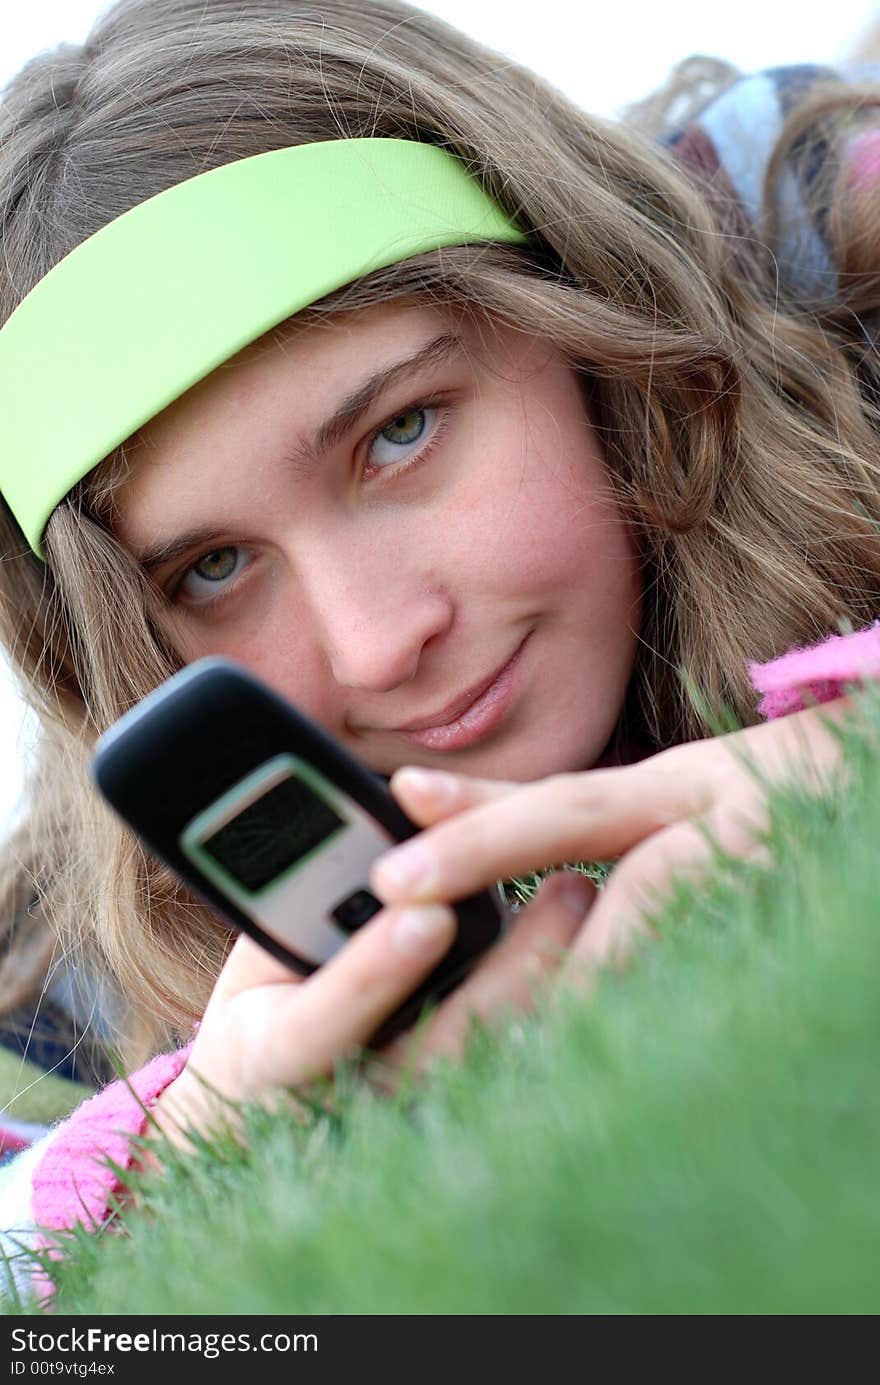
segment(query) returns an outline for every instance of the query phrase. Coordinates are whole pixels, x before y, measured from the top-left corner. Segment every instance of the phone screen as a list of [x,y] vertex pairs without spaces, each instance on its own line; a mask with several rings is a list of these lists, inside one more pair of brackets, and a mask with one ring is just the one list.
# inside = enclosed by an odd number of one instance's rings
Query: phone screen
[[201,848],[250,893],[256,893],[323,845],[346,825],[323,798],[315,793],[299,778],[291,776],[260,797],[214,834],[202,839]]

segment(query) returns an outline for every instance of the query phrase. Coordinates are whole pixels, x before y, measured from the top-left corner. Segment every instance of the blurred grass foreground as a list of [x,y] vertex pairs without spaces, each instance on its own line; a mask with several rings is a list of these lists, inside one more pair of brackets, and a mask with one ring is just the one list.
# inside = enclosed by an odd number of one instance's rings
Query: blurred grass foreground
[[72,1236],[59,1268],[56,1312],[71,1314],[872,1314],[880,1308],[880,1198],[878,1192],[880,905],[880,689],[871,684],[855,696],[859,725],[842,731],[849,779],[816,800],[791,786],[773,790],[769,836],[776,867],[723,860],[702,887],[680,883],[658,917],[657,938],[642,945],[625,970],[604,972],[592,996],[557,988],[534,1016],[473,1037],[465,1063],[437,1068],[426,1083],[390,1098],[375,1095],[350,1066],[339,1074],[333,1113],[317,1100],[308,1118],[247,1112],[248,1148],[219,1137],[191,1157],[170,1156],[167,1177],[145,1179],[114,1231]]

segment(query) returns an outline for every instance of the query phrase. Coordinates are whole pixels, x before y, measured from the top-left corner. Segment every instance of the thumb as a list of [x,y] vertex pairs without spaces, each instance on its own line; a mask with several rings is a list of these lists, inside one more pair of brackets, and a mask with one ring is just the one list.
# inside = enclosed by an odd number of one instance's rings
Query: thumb
[[258,986],[288,983],[298,984],[306,978],[277,959],[258,943],[246,934],[241,934],[228,955],[215,985],[213,994],[228,1000],[241,992]]
[[596,885],[580,872],[558,870],[545,879],[531,901],[514,915],[504,936],[488,950],[461,984],[442,1002],[415,1036],[410,1032],[399,1036],[382,1051],[382,1059],[392,1067],[421,1072],[438,1056],[455,1057],[460,1055],[475,1017],[485,1023],[513,1008],[527,1013],[533,1006],[536,981],[553,974],[567,956],[597,895]]
[[562,909],[582,922],[592,907],[598,895],[598,889],[595,883],[580,870],[559,868],[550,873],[543,881],[533,897],[522,912],[533,914],[550,910],[557,912]]
[[525,978],[557,966],[580,932],[598,894],[595,884],[581,872],[570,870],[556,870],[543,881],[532,899],[514,915],[505,934],[485,955],[471,975],[476,976],[482,971],[492,978],[489,988],[501,991],[509,985],[511,977],[521,971]]

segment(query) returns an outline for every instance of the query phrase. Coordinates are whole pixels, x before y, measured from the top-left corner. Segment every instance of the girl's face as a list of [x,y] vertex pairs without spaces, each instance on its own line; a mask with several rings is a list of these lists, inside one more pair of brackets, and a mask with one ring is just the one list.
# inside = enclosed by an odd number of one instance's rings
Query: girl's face
[[134,466],[119,495],[118,536],[169,599],[167,632],[186,663],[210,653],[235,658],[313,717],[375,770],[386,775],[407,762],[520,781],[593,765],[615,728],[634,662],[642,593],[638,548],[620,520],[577,375],[550,343],[493,321],[459,326],[438,309],[392,303],[300,331],[284,343],[257,342],[187,392],[142,429],[134,441]]

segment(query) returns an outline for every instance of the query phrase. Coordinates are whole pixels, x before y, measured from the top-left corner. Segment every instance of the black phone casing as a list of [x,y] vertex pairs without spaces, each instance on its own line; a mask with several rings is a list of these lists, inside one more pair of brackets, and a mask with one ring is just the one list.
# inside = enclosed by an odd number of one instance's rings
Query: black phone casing
[[[420,831],[399,807],[382,779],[285,699],[232,660],[213,656],[191,663],[132,708],[98,742],[91,764],[92,778],[107,801],[145,843],[157,855],[210,906],[299,974],[311,974],[317,966],[285,948],[198,869],[179,847],[180,834],[199,813],[264,762],[285,751],[306,760],[353,799],[400,842]],[[379,1047],[414,1021],[428,999],[436,1000],[449,991],[502,932],[504,915],[492,894],[485,891],[454,903],[460,927],[451,948],[428,978],[371,1037],[370,1046]]]

